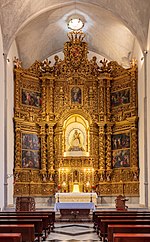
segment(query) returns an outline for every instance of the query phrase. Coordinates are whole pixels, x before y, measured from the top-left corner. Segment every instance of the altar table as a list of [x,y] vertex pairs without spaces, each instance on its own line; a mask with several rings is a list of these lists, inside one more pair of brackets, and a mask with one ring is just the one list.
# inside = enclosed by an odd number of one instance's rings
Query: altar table
[[70,203],[68,202],[73,203],[71,202],[78,203],[82,203],[82,202],[86,203],[93,202],[96,206],[97,202],[97,194],[94,192],[89,193],[77,192],[71,192],[73,193],[69,192],[71,193],[57,193],[55,194],[55,198],[56,202],[65,202]]
[[95,206],[93,202],[86,203],[82,202],[75,202],[71,203],[67,202],[65,203],[61,202],[57,202],[56,204],[55,202],[54,210],[57,211],[59,210],[61,215],[61,218],[75,219],[75,220],[79,219],[88,218],[90,213],[90,210],[95,210]]
[[95,210],[95,206],[93,202],[86,203],[82,202],[76,202],[78,203],[74,202],[72,203],[68,202],[64,203],[65,202],[57,202],[56,204],[55,202],[54,210],[56,211],[62,209],[86,209]]

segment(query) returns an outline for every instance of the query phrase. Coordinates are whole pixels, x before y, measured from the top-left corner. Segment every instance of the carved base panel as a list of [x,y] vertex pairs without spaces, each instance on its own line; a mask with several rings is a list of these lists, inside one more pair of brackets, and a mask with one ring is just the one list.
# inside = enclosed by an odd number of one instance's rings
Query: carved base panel
[[[119,194],[123,194],[127,196],[139,196],[139,182],[128,182],[124,183],[120,182],[116,183],[104,182],[98,184],[96,190],[97,194],[101,196],[116,196]],[[42,184],[43,183],[37,184],[26,184],[16,183],[14,187],[14,196],[38,196],[47,196],[54,195],[55,193],[55,188],[54,184],[50,183]]]
[[113,196],[117,196],[119,194],[123,194],[127,196],[139,196],[139,182],[127,182],[125,183],[119,182],[117,183],[99,183],[98,187],[97,188],[98,194],[101,196],[108,196],[106,195]]
[[50,183],[42,184],[24,184],[18,183],[18,184],[16,183],[14,187],[14,196],[31,196],[29,195],[34,196],[49,196],[54,194],[54,184]]

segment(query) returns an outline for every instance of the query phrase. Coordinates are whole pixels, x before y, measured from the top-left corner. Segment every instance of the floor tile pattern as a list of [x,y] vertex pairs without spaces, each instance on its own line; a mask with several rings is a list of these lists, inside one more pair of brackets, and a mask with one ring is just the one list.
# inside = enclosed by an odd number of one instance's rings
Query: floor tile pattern
[[50,233],[46,241],[57,242],[61,241],[66,242],[70,241],[71,242],[84,241],[85,242],[99,241],[99,239],[96,233],[93,228],[93,223],[77,223],[79,224],[73,223],[55,223],[55,227],[53,232]]

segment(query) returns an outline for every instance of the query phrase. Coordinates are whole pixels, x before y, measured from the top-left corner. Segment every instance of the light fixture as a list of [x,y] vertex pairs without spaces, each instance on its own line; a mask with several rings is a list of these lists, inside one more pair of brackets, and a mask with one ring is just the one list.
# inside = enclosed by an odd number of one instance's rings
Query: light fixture
[[69,29],[74,30],[79,30],[83,28],[84,26],[84,24],[80,18],[73,18],[69,20],[68,24],[67,24]]
[[146,50],[144,50],[144,54],[147,54],[149,52]]

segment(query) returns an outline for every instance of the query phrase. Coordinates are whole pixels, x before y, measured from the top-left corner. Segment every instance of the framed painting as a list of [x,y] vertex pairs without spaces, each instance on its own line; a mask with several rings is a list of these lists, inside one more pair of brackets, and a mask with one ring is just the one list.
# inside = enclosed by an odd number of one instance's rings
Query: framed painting
[[22,104],[35,107],[40,108],[41,106],[41,94],[39,92],[29,91],[31,90],[22,89]]
[[114,107],[118,107],[118,106],[130,103],[130,90],[129,88],[127,89],[122,90],[115,92],[114,91],[111,95],[111,106]]
[[22,133],[22,149],[38,150],[39,150],[40,146],[39,137],[38,138],[37,134]]
[[40,168],[40,143],[39,138],[37,134],[22,133],[22,168]]
[[125,148],[130,148],[130,133],[124,133],[120,134],[112,135],[112,150],[124,149]]
[[71,104],[76,104],[74,105],[78,104],[82,104],[82,92],[81,88],[77,86],[73,86],[71,89]]
[[38,169],[40,168],[40,164],[39,160],[40,160],[39,152],[28,150],[22,150],[22,168],[38,168]]
[[112,162],[113,168],[129,167],[130,167],[130,149],[126,149],[128,150],[117,150],[113,151],[113,157]]

